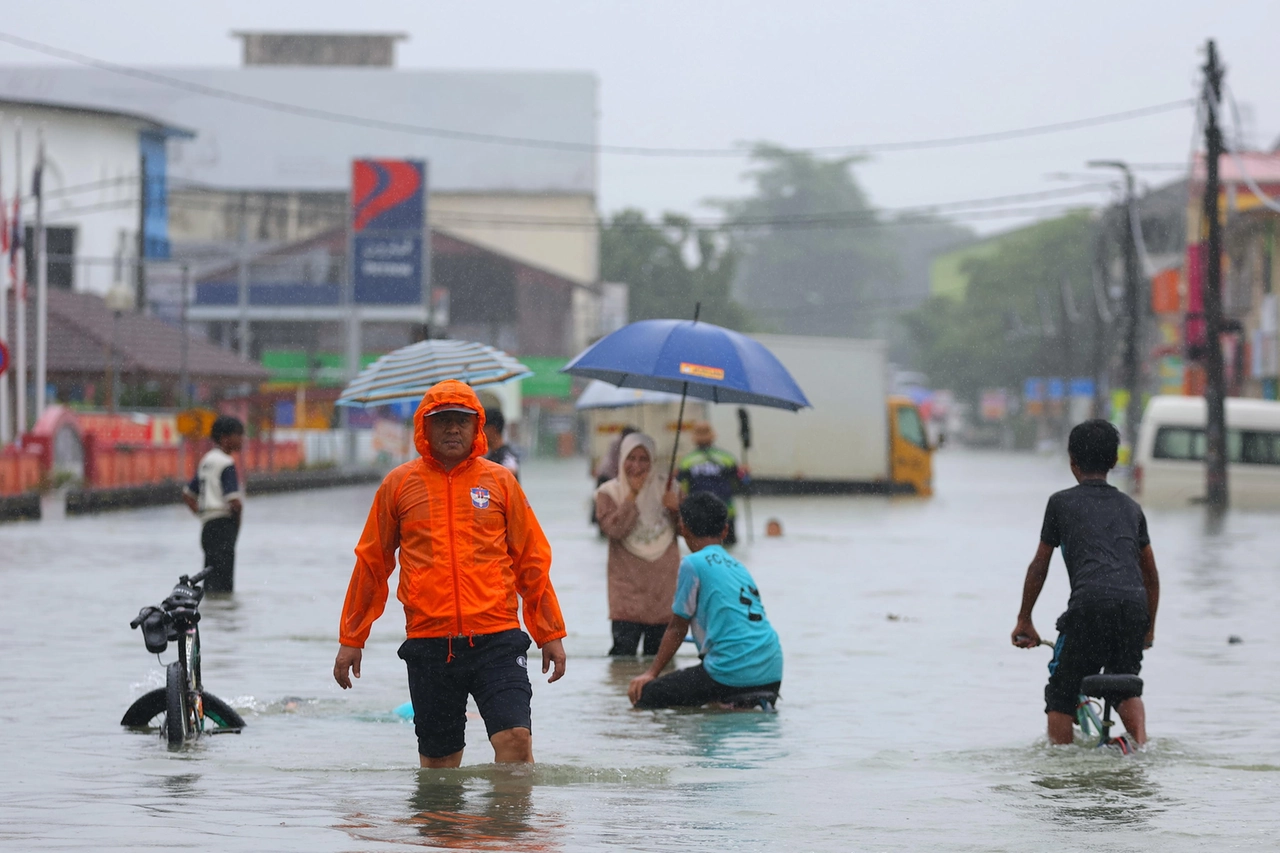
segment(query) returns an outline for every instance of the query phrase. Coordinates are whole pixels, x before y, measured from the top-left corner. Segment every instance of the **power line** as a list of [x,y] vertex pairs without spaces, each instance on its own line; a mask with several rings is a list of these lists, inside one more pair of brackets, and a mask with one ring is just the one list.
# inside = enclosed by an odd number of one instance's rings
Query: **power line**
[[[584,143],[473,132],[358,116],[240,93],[111,62],[0,31],[0,40],[18,47],[113,73],[196,94],[306,118],[417,135],[489,144],[574,152],[639,156],[706,158],[751,156],[751,146],[740,145],[729,148],[684,148]],[[902,141],[793,148],[786,150],[812,154],[850,154],[946,148],[1024,138],[1131,120],[1195,106],[1194,99],[1180,99],[1144,107],[1084,118],[985,133]]]

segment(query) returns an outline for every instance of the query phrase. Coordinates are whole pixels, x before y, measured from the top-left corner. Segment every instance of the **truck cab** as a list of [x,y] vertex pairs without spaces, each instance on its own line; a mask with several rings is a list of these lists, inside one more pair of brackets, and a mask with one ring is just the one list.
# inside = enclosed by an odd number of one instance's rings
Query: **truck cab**
[[916,406],[909,398],[895,395],[887,398],[890,468],[890,479],[895,486],[908,487],[917,495],[932,496],[932,449],[928,440],[923,421]]

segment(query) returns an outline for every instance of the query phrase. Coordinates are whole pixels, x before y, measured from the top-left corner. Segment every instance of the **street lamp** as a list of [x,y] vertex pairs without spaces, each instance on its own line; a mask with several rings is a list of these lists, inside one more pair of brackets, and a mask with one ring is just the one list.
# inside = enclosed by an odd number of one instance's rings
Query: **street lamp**
[[1139,295],[1139,274],[1135,225],[1137,214],[1135,206],[1134,179],[1131,168],[1126,162],[1117,160],[1090,160],[1085,164],[1091,168],[1111,168],[1121,170],[1125,179],[1125,204],[1126,208],[1124,254],[1125,278],[1125,310],[1128,317],[1128,326],[1126,330],[1124,357],[1124,382],[1128,395],[1128,403],[1126,408],[1124,438],[1129,448],[1131,472],[1133,467],[1137,441],[1137,429],[1141,414],[1141,405],[1139,381],[1139,350],[1141,321]]
[[112,413],[119,409],[119,387],[120,383],[119,372],[119,323],[122,313],[132,311],[136,303],[134,289],[118,282],[108,290],[104,297],[105,304],[113,313],[113,323],[110,366],[111,376],[109,406]]

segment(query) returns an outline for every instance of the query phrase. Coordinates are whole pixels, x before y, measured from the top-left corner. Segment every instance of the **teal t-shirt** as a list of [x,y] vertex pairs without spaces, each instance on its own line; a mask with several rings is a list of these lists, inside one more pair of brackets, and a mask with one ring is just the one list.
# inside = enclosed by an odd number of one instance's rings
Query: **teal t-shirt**
[[747,569],[717,544],[683,558],[679,568],[673,611],[677,616],[689,620],[692,633],[707,672],[716,682],[732,687],[754,687],[781,681],[783,666],[782,650],[778,637],[765,615],[758,588]]

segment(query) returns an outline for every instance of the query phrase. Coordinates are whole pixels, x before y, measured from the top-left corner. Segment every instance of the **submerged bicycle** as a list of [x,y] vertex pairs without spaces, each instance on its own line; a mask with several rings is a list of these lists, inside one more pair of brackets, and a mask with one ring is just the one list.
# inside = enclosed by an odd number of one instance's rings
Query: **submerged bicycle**
[[[1141,696],[1143,691],[1143,681],[1139,675],[1116,673],[1104,673],[1085,676],[1081,682],[1076,711],[1076,724],[1087,739],[1097,734],[1096,747],[1116,746],[1125,755],[1133,749],[1128,739],[1124,738],[1111,739],[1110,731],[1115,724],[1111,712],[1127,699]],[[1055,643],[1041,638],[1041,645],[1054,647]],[[1102,713],[1098,714],[1098,700],[1102,701]]]
[[[145,606],[130,624],[133,629],[141,628],[147,650],[158,656],[165,651],[170,641],[176,641],[178,648],[178,659],[166,667],[166,687],[150,691],[137,699],[125,713],[120,725],[133,728],[149,728],[156,718],[163,716],[161,729],[170,746],[179,746],[203,733],[239,732],[245,725],[243,718],[224,701],[203,689],[200,664],[199,605],[205,592],[200,584],[212,570],[208,568],[193,576],[181,575],[177,584],[159,607]],[[214,728],[206,729],[206,721],[213,722]]]

